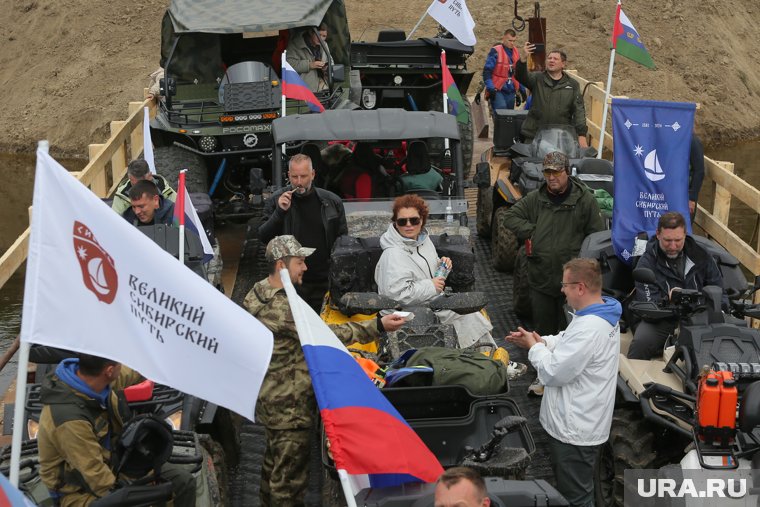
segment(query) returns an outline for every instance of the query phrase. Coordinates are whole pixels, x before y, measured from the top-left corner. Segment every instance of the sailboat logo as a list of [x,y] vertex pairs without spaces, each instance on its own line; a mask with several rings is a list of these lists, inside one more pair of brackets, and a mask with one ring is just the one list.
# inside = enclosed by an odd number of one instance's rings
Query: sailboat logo
[[653,150],[646,155],[644,162],[645,175],[649,180],[654,182],[662,180],[666,176],[663,170],[660,165],[659,160],[657,156],[656,150]]

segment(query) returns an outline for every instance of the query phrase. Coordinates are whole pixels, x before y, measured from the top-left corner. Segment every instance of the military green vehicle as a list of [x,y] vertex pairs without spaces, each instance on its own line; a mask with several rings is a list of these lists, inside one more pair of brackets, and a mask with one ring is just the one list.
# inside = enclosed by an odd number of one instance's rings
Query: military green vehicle
[[[343,96],[344,66],[348,64],[348,49],[350,41],[343,0],[308,0],[294,4],[257,0],[232,4],[216,0],[172,0],[162,22],[161,67],[165,70],[160,85],[157,113],[150,125],[157,171],[174,184],[180,169],[188,168],[187,185],[190,192],[207,192],[216,198],[218,216],[245,213],[250,194],[260,195],[271,177],[271,122],[281,115],[283,104],[281,77],[281,59],[288,42],[309,32],[317,33],[315,28],[325,22],[330,33],[327,42],[318,37],[324,54],[331,55],[324,75],[325,89],[314,93],[326,109],[351,107]],[[308,111],[304,102],[287,100],[284,104],[291,113]]]
[[[446,51],[448,68],[461,95],[465,97],[475,72],[467,69],[467,60],[472,54],[475,48],[462,44],[442,29],[435,37],[407,40],[403,30],[380,30],[376,41],[356,41],[351,43],[351,68],[353,73],[358,73],[361,89],[357,102],[364,109],[392,107],[415,111],[443,111],[441,49]],[[473,136],[469,102],[465,100],[468,122],[458,124],[460,135],[464,167],[468,173],[472,162]],[[432,143],[430,156],[437,161],[443,153],[443,143]]]

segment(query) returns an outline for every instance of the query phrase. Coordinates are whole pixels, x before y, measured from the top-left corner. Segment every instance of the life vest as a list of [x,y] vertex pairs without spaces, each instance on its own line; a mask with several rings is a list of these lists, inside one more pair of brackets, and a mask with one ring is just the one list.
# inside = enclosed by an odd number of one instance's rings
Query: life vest
[[515,90],[519,90],[519,83],[514,76],[514,66],[519,59],[519,54],[516,47],[512,47],[512,67],[510,70],[510,62],[507,53],[503,44],[498,44],[492,48],[496,50],[497,56],[497,62],[492,72],[492,80],[495,90],[501,90],[505,83],[511,79]]

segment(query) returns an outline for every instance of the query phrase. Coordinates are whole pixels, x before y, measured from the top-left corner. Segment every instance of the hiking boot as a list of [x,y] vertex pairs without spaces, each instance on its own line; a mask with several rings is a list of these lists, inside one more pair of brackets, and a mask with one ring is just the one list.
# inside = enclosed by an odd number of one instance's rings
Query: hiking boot
[[513,361],[510,360],[507,367],[508,377],[510,381],[522,375],[527,371],[527,367],[525,364]]
[[544,390],[544,385],[539,382],[538,376],[530,385],[528,388],[528,395],[539,397],[543,396]]

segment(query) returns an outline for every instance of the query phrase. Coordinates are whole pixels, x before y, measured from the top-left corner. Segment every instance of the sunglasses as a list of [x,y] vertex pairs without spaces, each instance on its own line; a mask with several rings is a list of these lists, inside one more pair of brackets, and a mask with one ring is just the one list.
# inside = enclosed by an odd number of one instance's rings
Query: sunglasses
[[564,169],[557,170],[551,169],[543,169],[543,173],[545,177],[552,177],[556,176],[565,171]]
[[408,224],[415,226],[419,225],[421,222],[421,218],[419,217],[412,217],[408,218],[397,218],[395,221],[396,225],[400,227],[406,226]]

